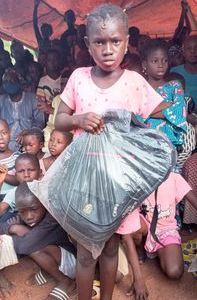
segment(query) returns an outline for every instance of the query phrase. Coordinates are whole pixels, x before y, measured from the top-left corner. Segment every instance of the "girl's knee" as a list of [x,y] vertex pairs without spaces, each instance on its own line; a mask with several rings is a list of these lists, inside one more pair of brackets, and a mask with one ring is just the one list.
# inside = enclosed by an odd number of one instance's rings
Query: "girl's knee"
[[90,252],[84,253],[82,253],[78,252],[77,255],[77,261],[81,266],[87,268],[85,267],[95,266],[97,261],[93,259],[93,258]]
[[183,274],[184,270],[183,264],[176,264],[178,265],[172,265],[167,267],[169,268],[166,268],[165,272],[168,278],[171,279],[176,280],[180,279]]

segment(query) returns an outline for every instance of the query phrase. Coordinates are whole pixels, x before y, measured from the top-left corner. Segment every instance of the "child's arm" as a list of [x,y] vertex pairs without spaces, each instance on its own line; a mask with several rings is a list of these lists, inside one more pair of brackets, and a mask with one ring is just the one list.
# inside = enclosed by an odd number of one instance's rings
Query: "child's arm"
[[16,186],[19,184],[19,183],[16,178],[15,175],[13,175],[7,174],[5,180],[5,182],[11,185]]
[[34,0],[34,4],[33,17],[33,25],[35,34],[38,44],[39,44],[42,39],[38,25],[38,16],[37,18],[38,11],[38,7],[40,3],[40,0]]
[[9,208],[9,205],[5,202],[2,201],[0,204],[0,216],[7,212]]
[[9,230],[10,231],[8,231],[10,235],[15,235],[21,237],[25,236],[30,230],[30,228],[24,225],[16,224],[12,224],[14,225],[10,225]]
[[0,188],[1,188],[5,180],[6,176],[8,172],[8,170],[6,166],[7,165],[0,165]]
[[86,131],[93,133],[100,133],[102,130],[104,125],[101,116],[100,116],[95,113],[91,112],[79,115],[73,115],[73,110],[72,110],[62,101],[59,106],[57,114],[55,120],[55,126],[58,130],[65,131],[73,131],[71,130],[80,128]]
[[171,104],[173,103],[169,103],[171,102],[164,103],[163,102],[157,106],[151,114],[150,117],[155,118],[165,119],[165,117],[162,112],[162,110],[163,110],[173,105]]
[[140,266],[138,257],[135,244],[133,240],[132,235],[124,235],[123,238],[124,243],[126,247],[127,253],[127,258],[131,267],[133,271],[133,275],[134,279],[133,288],[135,295],[136,300],[144,300],[148,299],[148,291],[144,280],[140,269]]

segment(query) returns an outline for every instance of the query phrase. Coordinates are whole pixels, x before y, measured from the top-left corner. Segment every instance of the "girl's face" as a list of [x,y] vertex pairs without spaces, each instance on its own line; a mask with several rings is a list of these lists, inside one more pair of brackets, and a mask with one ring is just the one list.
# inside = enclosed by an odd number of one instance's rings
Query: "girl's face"
[[65,135],[62,133],[58,131],[53,131],[50,138],[48,145],[49,151],[52,156],[56,156],[60,155],[67,146],[68,145],[68,141]]
[[128,35],[126,34],[124,26],[120,20],[114,19],[110,19],[112,20],[107,20],[94,25],[89,29],[89,33],[85,40],[88,47],[89,51],[95,62],[98,67],[102,70],[106,72],[112,72],[116,70],[120,65],[122,61],[127,50],[128,40]]
[[25,137],[24,135],[23,141],[23,145],[25,152],[26,152],[30,154],[37,155],[41,150],[43,146],[43,143],[40,142],[38,138],[34,135],[26,135]]
[[162,49],[155,49],[157,50],[153,50],[148,56],[146,60],[146,61],[143,62],[143,66],[144,68],[145,66],[148,77],[157,80],[162,79],[167,71],[168,67],[168,57],[166,51],[165,51]]
[[9,129],[4,122],[0,122],[0,152],[5,152],[3,151],[7,150],[10,139],[10,133]]

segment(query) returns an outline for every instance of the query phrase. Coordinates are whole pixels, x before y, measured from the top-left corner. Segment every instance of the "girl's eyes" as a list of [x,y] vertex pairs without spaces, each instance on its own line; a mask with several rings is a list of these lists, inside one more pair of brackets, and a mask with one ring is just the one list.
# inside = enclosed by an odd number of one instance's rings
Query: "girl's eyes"
[[114,40],[113,43],[115,45],[119,45],[120,44],[120,40]]
[[104,45],[103,44],[103,42],[101,41],[97,41],[94,43],[98,46]]

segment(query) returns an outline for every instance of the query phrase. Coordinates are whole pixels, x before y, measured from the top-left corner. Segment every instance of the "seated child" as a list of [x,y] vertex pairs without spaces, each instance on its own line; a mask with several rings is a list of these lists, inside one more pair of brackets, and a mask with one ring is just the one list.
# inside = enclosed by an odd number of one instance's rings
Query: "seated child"
[[45,153],[42,150],[42,149],[44,145],[44,135],[43,131],[39,128],[34,127],[34,128],[29,129],[25,130],[23,135],[22,142],[22,146],[24,151],[31,154],[36,155],[39,160],[42,159]]
[[[41,268],[55,279],[58,285],[57,289],[53,289],[50,295],[54,296],[57,291],[61,294],[71,294],[75,289],[75,282],[67,276],[75,277],[75,271],[76,261],[74,256],[75,252],[75,248],[69,239],[67,234],[52,216],[48,213],[44,207],[31,191],[30,191],[26,182],[24,182],[17,187],[15,195],[16,201],[16,207],[18,211],[18,215],[15,217],[0,225],[0,234],[10,235],[12,237],[14,250],[18,256],[23,255],[27,255],[33,259]],[[73,259],[70,258],[72,253]]]
[[[16,178],[19,183],[33,181],[34,179],[38,179],[40,178],[42,173],[41,172],[40,166],[37,157],[32,154],[25,153],[18,156],[15,162]],[[3,200],[0,204],[0,210],[1,222],[5,221],[16,214],[15,201],[15,193],[16,187],[8,191],[8,192]]]
[[[175,220],[176,204],[178,203],[186,196],[187,198],[194,207],[197,207],[197,196],[188,184],[180,174],[171,172],[169,176],[159,187],[157,192],[153,192],[144,202],[146,206],[146,216],[140,215],[141,229],[129,236],[122,237],[126,245],[128,260],[133,270],[134,276],[134,286],[133,286],[136,297],[138,300],[139,295],[143,295],[143,299],[147,299],[148,296],[146,287],[141,273],[138,259],[136,258],[134,246],[134,240],[138,245],[142,241],[142,237],[146,236],[145,248],[148,254],[158,254],[161,268],[168,278],[173,279],[179,279],[182,275],[184,270],[183,265],[183,259],[181,247],[181,239],[178,231],[176,219]],[[152,231],[153,223],[153,215],[156,203],[158,210],[158,218],[155,231],[156,237],[154,236]],[[135,223],[137,222],[137,217]]]
[[43,176],[52,164],[63,151],[72,141],[73,136],[72,133],[68,132],[64,132],[54,129],[51,134],[50,137],[50,139],[48,145],[50,156],[47,157],[40,160],[40,166],[42,170]]
[[15,161],[17,157],[19,154],[10,150],[9,148],[10,136],[10,130],[6,121],[2,119],[0,119],[0,166],[4,165],[3,166],[3,168],[6,173],[3,182],[1,182],[0,201],[3,199],[8,190],[12,189],[14,185],[15,187],[18,183],[15,177]]

